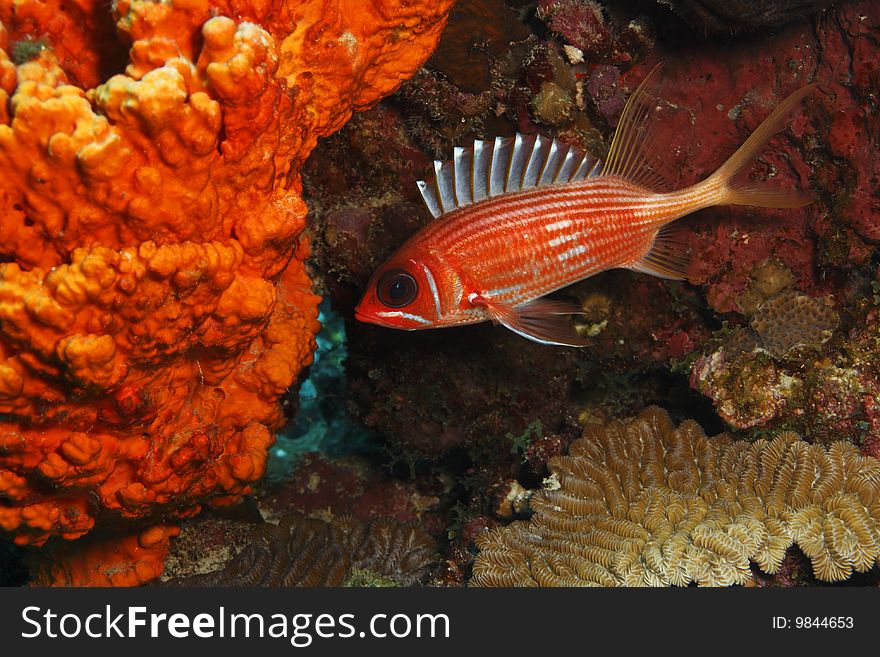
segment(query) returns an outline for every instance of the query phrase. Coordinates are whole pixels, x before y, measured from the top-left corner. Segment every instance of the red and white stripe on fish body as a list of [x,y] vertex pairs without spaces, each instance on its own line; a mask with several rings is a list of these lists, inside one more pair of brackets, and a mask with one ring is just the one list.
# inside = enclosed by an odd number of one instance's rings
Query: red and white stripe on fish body
[[571,304],[541,298],[549,293],[607,269],[622,267],[673,279],[684,278],[689,256],[670,225],[675,219],[712,205],[739,204],[781,208],[801,207],[811,202],[809,194],[748,181],[748,168],[773,135],[785,125],[787,115],[815,86],[802,87],[783,101],[716,173],[695,185],[673,192],[655,167],[658,160],[656,130],[663,128],[650,120],[656,103],[645,91],[659,67],[652,71],[628,100],[604,164],[580,150],[545,138],[519,135],[514,139],[496,139],[494,143],[475,142],[472,149],[457,148],[452,162],[436,163],[434,185],[419,182],[424,200],[436,219],[413,236],[375,272],[356,311],[357,319],[387,327],[412,330],[494,321],[533,341],[581,347],[586,343],[565,316],[580,311]]

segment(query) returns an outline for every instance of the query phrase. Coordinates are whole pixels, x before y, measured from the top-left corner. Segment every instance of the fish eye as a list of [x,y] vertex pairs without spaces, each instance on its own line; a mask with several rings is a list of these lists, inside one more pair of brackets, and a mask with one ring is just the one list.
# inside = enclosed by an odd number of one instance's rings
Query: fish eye
[[387,272],[380,278],[377,284],[377,295],[380,302],[388,307],[397,308],[405,306],[413,301],[418,291],[418,286],[413,276],[403,270],[395,269]]

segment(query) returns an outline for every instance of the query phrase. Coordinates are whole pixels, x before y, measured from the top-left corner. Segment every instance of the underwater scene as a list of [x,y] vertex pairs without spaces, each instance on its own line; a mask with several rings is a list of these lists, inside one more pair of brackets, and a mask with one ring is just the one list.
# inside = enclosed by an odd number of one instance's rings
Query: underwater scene
[[0,0],[0,586],[684,587],[880,586],[880,3],[864,0]]

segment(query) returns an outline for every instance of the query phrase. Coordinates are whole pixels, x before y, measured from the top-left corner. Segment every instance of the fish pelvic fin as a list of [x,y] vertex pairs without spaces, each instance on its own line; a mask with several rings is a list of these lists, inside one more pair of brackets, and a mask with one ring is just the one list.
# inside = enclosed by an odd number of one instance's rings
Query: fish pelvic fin
[[751,165],[773,136],[787,125],[790,113],[800,104],[803,99],[814,91],[817,85],[811,84],[798,89],[788,96],[755,130],[733,155],[710,177],[703,184],[720,187],[717,204],[726,204],[749,205],[772,208],[798,208],[812,203],[815,199],[809,192],[793,189],[784,189],[768,184],[749,180],[748,176]]
[[568,315],[583,313],[578,305],[561,301],[540,299],[516,306],[500,303],[479,295],[471,295],[470,300],[473,305],[485,308],[493,321],[501,324],[521,336],[540,344],[579,347],[587,346],[590,342],[578,334],[572,323],[567,319]]

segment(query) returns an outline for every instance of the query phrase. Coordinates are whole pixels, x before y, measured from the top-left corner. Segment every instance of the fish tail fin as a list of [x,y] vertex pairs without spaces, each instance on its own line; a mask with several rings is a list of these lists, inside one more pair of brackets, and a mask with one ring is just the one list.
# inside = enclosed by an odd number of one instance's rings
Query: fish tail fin
[[720,188],[717,204],[750,205],[773,208],[797,208],[810,204],[815,200],[811,193],[799,190],[779,188],[769,184],[749,180],[748,175],[750,166],[762,151],[773,136],[787,124],[790,113],[804,98],[815,90],[816,84],[811,84],[803,87],[789,95],[755,130],[733,155],[705,182],[713,186],[718,184]]

